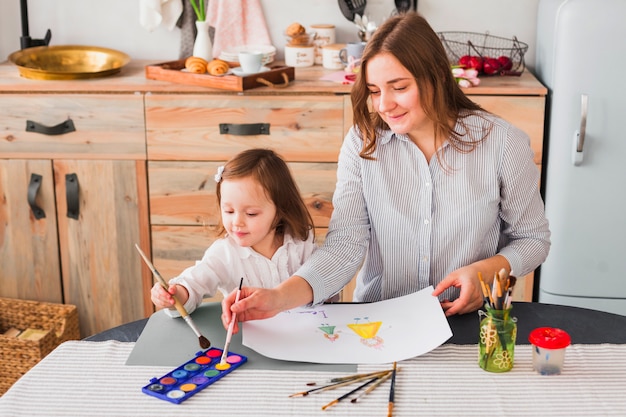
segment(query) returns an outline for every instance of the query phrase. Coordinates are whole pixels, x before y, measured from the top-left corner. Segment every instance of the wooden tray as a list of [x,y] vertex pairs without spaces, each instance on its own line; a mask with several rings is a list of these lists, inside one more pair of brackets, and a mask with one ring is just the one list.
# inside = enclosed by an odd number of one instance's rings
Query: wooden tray
[[245,76],[238,76],[230,74],[221,76],[215,76],[207,74],[198,74],[182,71],[185,67],[185,59],[173,61],[146,66],[145,73],[147,79],[160,80],[183,84],[196,85],[206,87],[236,91],[243,91],[249,89],[265,86],[285,86],[295,78],[295,71],[294,67],[286,66],[270,66],[270,70],[262,73]]

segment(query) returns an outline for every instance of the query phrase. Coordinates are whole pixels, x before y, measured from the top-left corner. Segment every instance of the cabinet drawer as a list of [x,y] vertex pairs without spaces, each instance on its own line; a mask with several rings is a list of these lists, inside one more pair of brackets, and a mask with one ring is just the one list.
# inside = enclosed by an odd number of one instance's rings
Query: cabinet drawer
[[[9,94],[0,96],[0,156],[7,158],[42,158],[121,159],[146,160],[143,96],[127,94],[122,95],[32,94]],[[42,133],[41,129],[53,128],[70,120],[75,130],[59,129],[66,133],[56,134],[55,130]]]
[[[308,162],[336,162],[344,134],[344,98],[340,96],[269,96],[257,97],[206,95],[152,95],[146,96],[146,119],[148,154],[149,160],[226,160],[246,148],[259,147],[277,149],[286,160]],[[220,124],[251,124],[264,123],[269,125],[268,134],[244,135],[220,133]]]
[[[218,166],[223,165],[224,161],[208,162],[186,161],[149,161],[148,166],[150,210],[150,224],[155,225],[194,225],[215,226],[220,223],[220,214],[215,191],[214,176]],[[294,162],[288,164],[312,217],[316,227],[327,227],[332,213],[332,198],[336,182],[336,163],[306,163]]]

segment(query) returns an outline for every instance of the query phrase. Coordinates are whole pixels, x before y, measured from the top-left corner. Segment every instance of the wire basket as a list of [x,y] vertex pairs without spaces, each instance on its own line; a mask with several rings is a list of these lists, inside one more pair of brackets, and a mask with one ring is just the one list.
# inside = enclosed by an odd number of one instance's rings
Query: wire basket
[[447,32],[438,32],[439,37],[446,51],[451,65],[458,65],[460,58],[467,55],[472,56],[480,56],[483,60],[486,58],[498,58],[502,56],[508,57],[512,64],[510,69],[497,71],[497,75],[520,75],[525,69],[524,56],[528,49],[528,44],[520,41],[515,37],[511,39],[490,35],[487,33],[459,32],[449,31]]

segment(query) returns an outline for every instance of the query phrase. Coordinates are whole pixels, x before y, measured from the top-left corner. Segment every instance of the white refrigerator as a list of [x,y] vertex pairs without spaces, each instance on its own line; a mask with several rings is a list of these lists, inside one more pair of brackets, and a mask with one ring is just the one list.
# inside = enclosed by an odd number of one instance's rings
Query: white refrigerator
[[548,257],[540,269],[538,302],[577,306],[626,315],[626,0],[539,0],[537,29],[536,75],[549,89],[547,112],[544,182],[546,212],[552,233],[552,245]]

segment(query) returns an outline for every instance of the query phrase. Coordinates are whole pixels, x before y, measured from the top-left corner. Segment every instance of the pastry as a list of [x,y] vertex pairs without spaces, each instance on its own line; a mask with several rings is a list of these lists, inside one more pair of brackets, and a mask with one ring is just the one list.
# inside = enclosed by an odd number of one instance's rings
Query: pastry
[[300,23],[295,22],[293,23],[287,27],[286,31],[286,35],[293,37],[299,35],[303,34],[307,31],[306,30]]
[[192,56],[187,58],[185,62],[185,67],[188,71],[193,73],[202,74],[207,72],[207,67],[208,63],[205,59],[198,57]]
[[209,74],[214,75],[221,75],[226,74],[229,70],[229,65],[226,61],[218,59],[213,59],[208,63],[207,70]]

